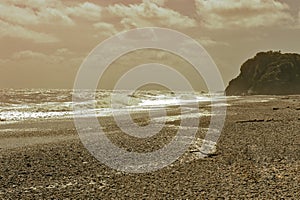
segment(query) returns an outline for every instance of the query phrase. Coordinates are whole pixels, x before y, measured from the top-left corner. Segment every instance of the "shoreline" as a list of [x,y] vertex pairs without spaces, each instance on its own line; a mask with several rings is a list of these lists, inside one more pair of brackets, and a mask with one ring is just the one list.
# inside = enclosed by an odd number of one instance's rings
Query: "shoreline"
[[[232,198],[236,199],[245,198],[259,199],[264,198],[281,198],[300,199],[299,177],[300,157],[300,109],[300,96],[293,96],[279,97],[267,102],[254,102],[261,97],[242,97],[238,100],[230,101],[231,106],[227,107],[227,116],[224,128],[218,143],[216,154],[208,158],[198,159],[189,151],[171,165],[158,171],[141,174],[130,174],[114,170],[100,163],[84,148],[78,137],[72,120],[46,120],[35,122],[25,122],[14,124],[1,125],[0,129],[21,129],[16,133],[10,134],[4,131],[0,132],[0,154],[1,158],[0,171],[0,198],[8,199],[29,198],[95,198],[108,199],[115,198],[119,199],[132,198],[156,199],[165,198],[187,198],[191,199],[214,198]],[[168,141],[168,137],[175,133],[173,129],[168,129],[154,140],[155,144],[150,145],[115,134],[116,127],[109,118],[103,118],[111,139],[117,144],[131,150],[139,151],[156,149]],[[210,118],[207,116],[200,119],[200,128],[197,134],[198,139],[206,135],[202,130],[207,127]],[[178,121],[172,121],[168,124],[178,126]],[[142,124],[146,122],[147,118],[140,118]],[[11,145],[15,148],[8,148],[3,145]],[[36,138],[35,143],[29,140]]]

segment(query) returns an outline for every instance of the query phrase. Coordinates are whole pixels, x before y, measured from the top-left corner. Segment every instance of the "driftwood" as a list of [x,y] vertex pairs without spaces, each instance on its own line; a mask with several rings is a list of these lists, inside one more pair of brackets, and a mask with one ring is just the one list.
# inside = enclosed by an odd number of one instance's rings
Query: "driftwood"
[[279,120],[269,119],[255,119],[251,120],[246,120],[236,121],[236,123],[253,123],[268,122],[272,122],[277,121]]

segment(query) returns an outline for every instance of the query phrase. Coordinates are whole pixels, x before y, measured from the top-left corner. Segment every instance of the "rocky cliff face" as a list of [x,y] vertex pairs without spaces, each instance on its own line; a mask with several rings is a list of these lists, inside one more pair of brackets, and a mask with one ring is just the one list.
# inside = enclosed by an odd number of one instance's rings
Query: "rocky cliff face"
[[267,52],[261,52],[257,54],[254,58],[248,60],[242,65],[240,75],[236,78],[231,81],[226,89],[226,95],[245,95],[260,94],[271,95],[300,94],[300,55],[287,53],[288,54],[283,54],[280,52],[276,52],[271,51]]

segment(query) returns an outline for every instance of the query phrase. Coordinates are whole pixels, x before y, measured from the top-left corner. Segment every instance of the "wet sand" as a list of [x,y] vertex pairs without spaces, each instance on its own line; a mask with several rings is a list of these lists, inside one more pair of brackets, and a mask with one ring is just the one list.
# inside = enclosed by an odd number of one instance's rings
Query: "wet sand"
[[[270,97],[274,100],[259,103],[267,97],[247,97],[229,102],[225,126],[217,146],[217,152],[213,155],[204,159],[200,159],[190,150],[172,165],[155,172],[140,174],[130,174],[114,170],[100,163],[86,150],[79,139],[72,120],[52,120],[30,121],[13,124],[0,124],[0,199],[134,199],[245,199],[300,199],[300,169],[300,96],[278,97]],[[140,152],[158,149],[170,140],[176,132],[172,125],[178,125],[178,121],[171,122],[167,128],[153,140],[145,142],[135,141],[115,133],[119,130],[110,118],[102,118],[101,122],[106,128],[107,133],[115,144],[119,145],[128,150]],[[201,117],[197,138],[204,138],[205,130],[209,123],[209,117]],[[147,123],[147,117],[144,118],[138,115],[135,120],[142,125]]]

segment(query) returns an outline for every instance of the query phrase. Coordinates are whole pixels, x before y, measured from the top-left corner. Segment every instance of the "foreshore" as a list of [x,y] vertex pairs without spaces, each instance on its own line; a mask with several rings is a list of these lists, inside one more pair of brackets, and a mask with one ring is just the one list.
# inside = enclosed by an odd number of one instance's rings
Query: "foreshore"
[[[157,171],[138,174],[131,174],[114,170],[95,159],[83,145],[79,138],[72,119],[28,121],[9,124],[1,123],[0,128],[0,199],[162,199],[281,199],[300,199],[300,168],[300,96],[295,95],[291,96],[255,96],[243,97],[228,102],[226,122],[217,146],[217,150],[213,155],[206,158],[199,158],[190,150],[171,165]],[[110,138],[118,145],[128,150],[140,152],[159,149],[176,134],[176,129],[170,127],[163,130],[157,138],[143,143],[130,139],[123,135],[121,140],[116,133],[118,129],[111,118],[101,118],[101,122]],[[211,118],[204,116],[200,120],[197,138],[203,138]],[[137,116],[136,121],[141,124],[147,123],[147,117]],[[170,125],[178,125],[179,121],[173,121]]]

